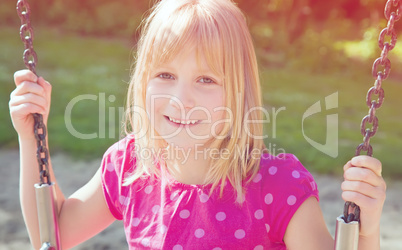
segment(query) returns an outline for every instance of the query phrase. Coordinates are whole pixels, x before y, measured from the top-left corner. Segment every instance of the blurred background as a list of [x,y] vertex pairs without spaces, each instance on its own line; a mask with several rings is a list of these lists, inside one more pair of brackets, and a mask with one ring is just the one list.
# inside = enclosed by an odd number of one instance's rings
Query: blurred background
[[[322,1],[318,0],[237,0],[238,5],[245,12],[254,41],[259,62],[263,90],[264,106],[270,113],[271,122],[266,124],[267,146],[279,153],[282,149],[294,153],[311,169],[325,173],[339,173],[344,162],[354,154],[355,147],[361,142],[360,121],[369,111],[364,101],[367,91],[374,83],[371,73],[371,64],[381,53],[377,41],[379,32],[387,25],[383,14],[385,1],[361,0]],[[39,58],[37,72],[53,84],[53,99],[49,125],[49,141],[52,151],[61,151],[79,158],[99,158],[109,145],[120,138],[120,114],[123,107],[138,34],[137,28],[142,18],[154,1],[146,0],[121,0],[117,1],[95,0],[37,0],[30,2],[32,23],[35,35],[34,46]],[[402,43],[397,43],[397,47],[388,54],[393,67],[390,76],[383,84],[386,98],[382,108],[377,113],[380,123],[378,133],[371,141],[374,148],[374,155],[382,160],[385,166],[384,175],[402,177],[399,152],[402,148],[401,100],[402,86]],[[17,148],[17,136],[12,127],[8,112],[9,93],[14,89],[12,77],[15,71],[24,68],[22,60],[23,45],[19,37],[19,19],[16,13],[14,1],[0,1],[0,64],[1,104],[0,148]],[[326,115],[339,114],[339,155],[334,158],[316,149],[307,142],[302,133],[302,117],[307,108],[320,100],[323,111],[305,120],[304,134],[323,145],[326,141]],[[324,98],[338,91],[339,107],[325,112]],[[67,129],[69,123],[80,134],[90,134],[93,139],[79,139]],[[72,106],[71,101],[85,94],[93,95],[91,99],[77,101]],[[274,125],[272,108],[278,110],[283,107],[287,109],[279,112]],[[71,123],[64,118],[67,109],[71,110]],[[396,32],[401,31],[402,21],[396,23]],[[103,114],[98,113],[102,107]]]
[[[319,174],[341,176],[343,164],[353,156],[357,145],[361,143],[360,121],[369,112],[365,101],[367,90],[375,84],[371,72],[372,63],[381,53],[377,42],[379,33],[387,24],[383,14],[386,1],[370,0],[341,0],[335,1],[305,0],[235,0],[246,15],[258,58],[263,90],[264,107],[273,115],[273,110],[285,109],[278,113],[275,120],[265,125],[267,147],[274,153],[288,152],[296,154],[309,170]],[[85,162],[100,161],[102,155],[107,148],[121,137],[121,116],[138,36],[137,28],[146,12],[154,2],[149,0],[121,0],[117,1],[97,0],[37,0],[28,1],[31,7],[31,18],[34,29],[34,47],[38,55],[37,73],[53,84],[51,112],[48,125],[49,143],[52,155],[66,155],[77,161]],[[383,106],[376,112],[379,119],[379,130],[371,141],[375,156],[383,162],[383,175],[391,182],[398,182],[402,177],[401,154],[402,140],[402,42],[398,42],[396,48],[389,53],[392,69],[389,78],[383,82],[386,97]],[[23,45],[19,37],[20,22],[15,9],[16,1],[0,1],[0,107],[3,111],[0,115],[0,149],[4,156],[17,157],[18,144],[17,135],[13,129],[8,110],[9,95],[14,88],[13,73],[25,67],[22,60]],[[304,134],[321,145],[326,143],[326,115],[338,114],[338,155],[333,157],[316,149],[303,137],[302,118],[307,109],[319,100],[323,111],[305,119]],[[325,97],[338,92],[338,108],[325,110]],[[91,139],[81,139],[70,132],[67,123],[80,133],[90,135]],[[398,37],[402,37],[402,20],[395,25]],[[82,95],[90,95],[92,99],[83,99],[70,106],[71,102]],[[65,113],[68,108],[71,112],[71,121],[66,122]],[[10,188],[17,188],[18,175],[13,175],[15,186]],[[97,171],[95,166],[90,173]]]

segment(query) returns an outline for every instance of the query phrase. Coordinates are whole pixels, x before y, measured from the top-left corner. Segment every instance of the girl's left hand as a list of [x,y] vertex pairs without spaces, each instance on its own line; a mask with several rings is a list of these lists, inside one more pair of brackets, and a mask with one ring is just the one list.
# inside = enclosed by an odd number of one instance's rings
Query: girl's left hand
[[360,236],[369,237],[374,235],[378,236],[380,227],[380,219],[386,195],[386,184],[381,175],[382,170],[382,166],[380,161],[369,156],[361,155],[353,158],[344,165],[344,181],[342,184],[342,191],[343,189],[342,198],[346,201],[350,201],[355,203],[361,208],[360,221]]

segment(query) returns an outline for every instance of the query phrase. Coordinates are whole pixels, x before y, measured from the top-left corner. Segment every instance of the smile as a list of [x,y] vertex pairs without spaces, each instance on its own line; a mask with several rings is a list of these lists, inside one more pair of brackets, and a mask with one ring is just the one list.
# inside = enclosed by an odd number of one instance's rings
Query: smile
[[167,117],[170,121],[175,123],[177,124],[181,124],[185,125],[194,124],[200,121],[198,120],[178,120],[167,116]]

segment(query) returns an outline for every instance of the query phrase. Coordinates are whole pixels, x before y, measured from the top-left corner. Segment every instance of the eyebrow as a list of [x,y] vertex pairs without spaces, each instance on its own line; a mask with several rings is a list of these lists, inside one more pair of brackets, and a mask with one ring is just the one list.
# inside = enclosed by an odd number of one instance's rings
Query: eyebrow
[[[213,70],[209,69],[201,68],[203,69],[198,68],[197,72],[201,75],[210,75],[216,78],[220,78],[219,75],[215,74]],[[159,65],[154,67],[153,71],[161,70],[174,71],[176,71],[173,68],[165,64],[161,64]]]
[[[197,70],[198,76],[202,76],[214,78],[217,81],[223,83],[224,78],[223,74],[222,76],[214,72],[211,68],[207,67],[208,68],[202,67],[197,67]],[[157,71],[163,71],[165,70],[171,73],[175,71],[176,70],[169,65],[169,62],[161,62],[155,66],[150,72],[157,73]]]

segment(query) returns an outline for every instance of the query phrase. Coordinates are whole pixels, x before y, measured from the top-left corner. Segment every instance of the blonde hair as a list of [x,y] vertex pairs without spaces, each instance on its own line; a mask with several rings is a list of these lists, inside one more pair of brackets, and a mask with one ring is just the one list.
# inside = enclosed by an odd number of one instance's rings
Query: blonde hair
[[[127,101],[126,132],[133,134],[135,138],[137,163],[134,173],[125,180],[126,186],[144,175],[160,175],[160,171],[155,164],[162,160],[158,154],[151,158],[140,159],[138,150],[145,149],[160,149],[164,146],[158,141],[153,140],[150,135],[150,122],[145,110],[146,100],[146,88],[152,69],[160,63],[171,60],[185,48],[191,46],[196,49],[197,57],[204,56],[209,67],[224,80],[225,97],[226,107],[233,111],[229,123],[225,123],[216,140],[212,141],[209,146],[220,149],[224,149],[230,155],[229,159],[210,159],[210,167],[205,183],[212,184],[211,191],[221,183],[221,195],[226,180],[230,181],[237,193],[238,201],[242,202],[244,181],[249,181],[259,171],[260,157],[259,153],[264,148],[263,141],[256,137],[262,135],[263,130],[261,122],[246,122],[250,121],[262,121],[262,115],[259,109],[249,112],[253,107],[261,107],[261,94],[257,63],[253,44],[244,16],[237,6],[229,0],[162,0],[153,7],[150,14],[143,23],[141,37],[138,44],[135,68],[129,86]],[[252,155],[253,148],[259,150]],[[157,150],[152,152],[161,152]]]

